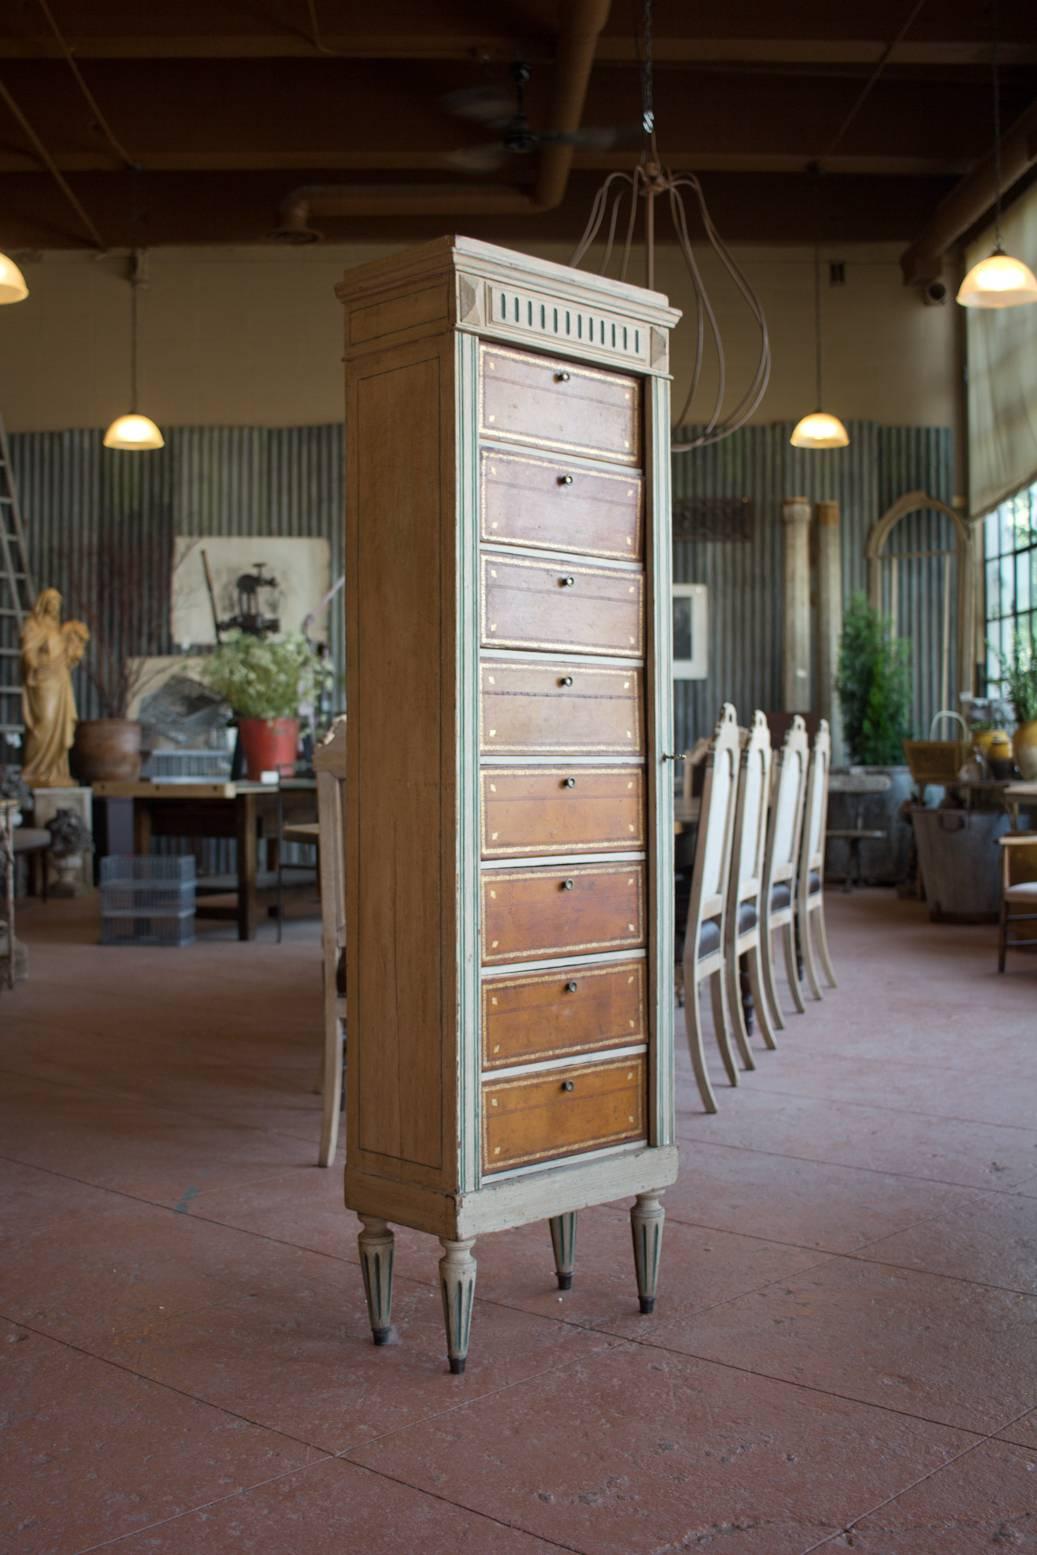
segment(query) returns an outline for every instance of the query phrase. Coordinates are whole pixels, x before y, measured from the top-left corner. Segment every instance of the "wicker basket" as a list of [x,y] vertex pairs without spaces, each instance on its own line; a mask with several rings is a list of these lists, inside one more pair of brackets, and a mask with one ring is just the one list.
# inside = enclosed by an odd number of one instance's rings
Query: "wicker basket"
[[971,745],[965,741],[905,740],[903,744],[904,753],[914,782],[921,787],[928,785],[948,786],[958,782],[961,769],[971,755]]

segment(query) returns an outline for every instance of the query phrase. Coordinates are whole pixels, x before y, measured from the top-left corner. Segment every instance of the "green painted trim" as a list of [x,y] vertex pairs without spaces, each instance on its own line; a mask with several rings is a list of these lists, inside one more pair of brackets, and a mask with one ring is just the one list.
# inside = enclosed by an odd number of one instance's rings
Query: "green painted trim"
[[652,1145],[671,1145],[675,1136],[674,1017],[674,801],[675,763],[663,757],[674,753],[672,653],[672,540],[669,381],[660,377],[650,380],[647,435],[649,548],[651,717],[649,733],[649,771],[654,773],[652,835],[649,856],[653,861],[654,934],[651,946],[649,975],[654,1013],[654,1065],[652,1079]]
[[478,339],[460,330],[455,335],[456,514],[456,855],[458,899],[457,1026],[458,1185],[461,1192],[473,1192],[478,1185],[480,1156],[480,1057],[480,982],[479,691],[479,580]]

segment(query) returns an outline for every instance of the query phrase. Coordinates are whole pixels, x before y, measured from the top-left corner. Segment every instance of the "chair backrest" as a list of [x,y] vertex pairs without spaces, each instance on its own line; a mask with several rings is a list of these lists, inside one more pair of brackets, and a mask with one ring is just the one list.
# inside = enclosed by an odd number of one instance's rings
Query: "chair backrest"
[[[322,910],[326,939],[333,921],[335,945],[338,949],[344,948],[346,932],[345,875],[346,719],[343,715],[334,720],[325,738],[314,751],[313,763],[316,774],[320,844]],[[331,903],[331,915],[325,909],[325,900]],[[332,947],[326,943],[325,954]]]
[[805,880],[811,871],[823,870],[831,751],[831,742],[828,723],[822,719],[815,737],[809,764],[801,846],[800,877]]
[[806,787],[808,748],[806,729],[802,718],[796,714],[789,726],[783,743],[774,760],[773,792],[768,833],[765,872],[766,890],[776,882],[793,880],[796,873]]
[[731,704],[724,703],[706,760],[700,807],[695,859],[689,908],[686,945],[698,946],[701,924],[706,920],[723,918],[730,865],[739,758],[739,732],[735,710]]
[[770,789],[771,747],[770,733],[766,715],[757,709],[741,754],[740,773],[735,814],[729,892],[729,902],[733,906],[747,899],[754,901],[761,891]]

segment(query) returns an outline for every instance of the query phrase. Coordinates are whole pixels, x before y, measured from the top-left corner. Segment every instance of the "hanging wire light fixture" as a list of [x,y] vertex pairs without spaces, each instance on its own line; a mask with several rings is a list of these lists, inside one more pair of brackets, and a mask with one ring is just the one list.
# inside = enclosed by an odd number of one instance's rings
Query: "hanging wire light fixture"
[[995,246],[991,254],[974,265],[965,276],[957,293],[956,302],[966,307],[997,309],[1037,303],[1037,278],[1026,263],[1005,253],[1001,236],[1002,192],[1000,86],[998,63],[999,36],[997,0],[993,2],[992,76],[994,129],[995,206],[994,211]]
[[138,291],[145,281],[143,260],[139,252],[135,251],[131,257],[129,279],[131,294],[131,400],[130,411],[115,418],[104,433],[104,446],[123,451],[148,451],[164,447],[164,438],[156,423],[138,410]]
[[[715,363],[716,383],[712,407],[707,422],[692,436],[672,444],[672,453],[679,454],[720,442],[745,425],[761,403],[770,378],[771,356],[768,329],[761,302],[720,236],[712,220],[698,178],[691,173],[673,171],[662,162],[656,135],[652,49],[652,0],[643,0],[642,27],[639,41],[643,145],[640,160],[632,172],[610,172],[595,195],[588,221],[569,263],[578,266],[605,226],[605,248],[599,271],[604,274],[618,257],[619,279],[627,279],[637,234],[639,210],[643,208],[644,278],[649,290],[655,286],[656,202],[666,197],[677,243],[687,267],[695,297],[695,341],[689,390],[674,426],[685,425],[701,383],[709,338]],[[695,196],[708,244],[746,304],[759,332],[759,355],[749,385],[725,418],[723,413],[727,390],[727,362],[720,326],[689,236],[684,190]]]
[[815,409],[798,421],[790,436],[791,445],[798,448],[813,449],[846,447],[850,440],[846,427],[838,417],[822,409],[824,403],[822,384],[823,347],[821,293],[821,262],[819,241],[814,242],[814,315],[815,337]]

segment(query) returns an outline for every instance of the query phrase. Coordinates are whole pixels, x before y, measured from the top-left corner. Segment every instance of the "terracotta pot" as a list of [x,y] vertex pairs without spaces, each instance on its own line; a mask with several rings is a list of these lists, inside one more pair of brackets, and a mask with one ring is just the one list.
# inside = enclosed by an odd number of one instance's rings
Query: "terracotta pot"
[[1012,745],[1014,758],[1023,779],[1029,781],[1037,780],[1037,719],[1018,725],[1013,736]]
[[238,724],[246,765],[247,775],[250,780],[259,781],[264,772],[275,770],[282,776],[289,777],[294,773],[299,734],[299,720],[294,718],[277,718],[268,720],[256,719],[240,719]]
[[133,781],[139,778],[141,766],[141,726],[139,722],[123,719],[103,718],[80,721],[76,727],[73,749],[73,764],[80,781],[87,785],[102,781]]

